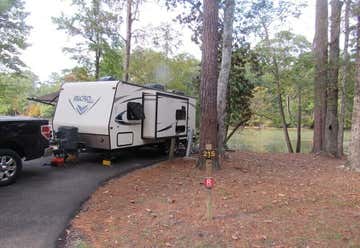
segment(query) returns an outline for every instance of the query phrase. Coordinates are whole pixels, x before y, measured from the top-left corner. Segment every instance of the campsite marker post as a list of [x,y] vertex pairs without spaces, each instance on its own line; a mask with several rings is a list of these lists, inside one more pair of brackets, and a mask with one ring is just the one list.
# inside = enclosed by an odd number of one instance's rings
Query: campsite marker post
[[205,151],[203,151],[203,156],[206,160],[206,176],[204,181],[204,185],[206,188],[208,193],[207,194],[207,218],[209,221],[213,219],[212,210],[212,189],[214,185],[215,181],[213,177],[212,176],[212,169],[213,159],[215,158],[216,154],[215,150],[212,149],[212,145],[210,144],[206,144]]
[[174,158],[175,149],[176,141],[174,137],[170,139],[172,140],[171,141],[169,151],[169,160],[173,160]]

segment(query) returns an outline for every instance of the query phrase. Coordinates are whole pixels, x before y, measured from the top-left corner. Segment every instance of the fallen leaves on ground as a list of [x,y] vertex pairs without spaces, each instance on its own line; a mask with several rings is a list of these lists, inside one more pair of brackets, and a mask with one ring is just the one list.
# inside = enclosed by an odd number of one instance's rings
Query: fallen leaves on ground
[[269,154],[234,152],[229,155],[221,170],[214,172],[215,184],[213,191],[213,206],[214,220],[208,221],[206,217],[206,203],[207,191],[202,183],[206,172],[197,170],[193,160],[179,159],[136,171],[124,177],[112,180],[97,190],[84,206],[78,216],[71,222],[71,232],[79,234],[84,242],[91,247],[270,247],[359,247],[360,241],[360,174],[342,169],[343,160],[304,154]]

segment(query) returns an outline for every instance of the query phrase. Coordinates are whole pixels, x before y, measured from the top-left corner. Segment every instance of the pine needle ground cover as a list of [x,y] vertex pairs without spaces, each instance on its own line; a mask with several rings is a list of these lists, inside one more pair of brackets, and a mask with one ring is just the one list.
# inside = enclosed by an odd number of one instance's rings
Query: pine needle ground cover
[[230,153],[229,159],[224,162],[222,169],[213,173],[216,181],[213,191],[214,219],[209,222],[206,218],[206,200],[207,192],[202,183],[206,172],[195,169],[195,161],[180,159],[161,163],[155,166],[139,170],[123,177],[111,180],[95,192],[72,222],[66,238],[67,246],[72,247],[77,243],[85,247],[360,247],[360,174],[343,169],[346,161],[306,154],[268,154],[240,152]]

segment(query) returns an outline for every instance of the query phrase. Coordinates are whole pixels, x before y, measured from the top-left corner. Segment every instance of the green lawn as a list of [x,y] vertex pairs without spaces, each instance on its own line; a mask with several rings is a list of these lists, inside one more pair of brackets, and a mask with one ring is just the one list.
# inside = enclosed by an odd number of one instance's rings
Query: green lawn
[[[279,128],[264,128],[260,129],[256,128],[246,128],[233,135],[228,144],[230,148],[235,149],[247,151],[264,152],[287,152],[286,144],[284,138],[283,130]],[[305,153],[309,153],[311,151],[312,145],[313,130],[309,129],[302,129],[302,133],[301,152]],[[293,147],[295,150],[296,142],[296,129],[289,129],[289,132]],[[350,137],[350,132],[346,130],[345,135],[345,139],[344,146],[345,152],[346,154]]]

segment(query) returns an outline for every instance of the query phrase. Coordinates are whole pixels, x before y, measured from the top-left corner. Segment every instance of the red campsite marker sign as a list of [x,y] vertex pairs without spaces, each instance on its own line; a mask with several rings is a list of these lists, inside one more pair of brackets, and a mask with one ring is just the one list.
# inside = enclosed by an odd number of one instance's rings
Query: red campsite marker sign
[[204,186],[208,189],[210,189],[214,187],[215,182],[214,178],[210,177],[206,177],[204,180]]

